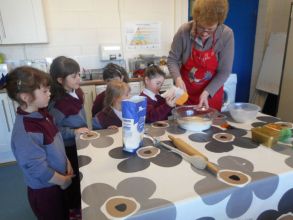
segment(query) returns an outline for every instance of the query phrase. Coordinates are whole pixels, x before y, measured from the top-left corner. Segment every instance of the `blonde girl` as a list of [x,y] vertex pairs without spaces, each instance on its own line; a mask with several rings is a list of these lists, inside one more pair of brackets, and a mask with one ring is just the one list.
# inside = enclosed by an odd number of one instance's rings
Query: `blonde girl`
[[96,114],[94,118],[93,119],[93,128],[96,129],[117,128],[122,126],[122,119],[121,104],[122,100],[126,99],[130,97],[130,88],[128,84],[124,82],[116,80],[113,80],[108,83],[105,93],[104,106],[103,110]]

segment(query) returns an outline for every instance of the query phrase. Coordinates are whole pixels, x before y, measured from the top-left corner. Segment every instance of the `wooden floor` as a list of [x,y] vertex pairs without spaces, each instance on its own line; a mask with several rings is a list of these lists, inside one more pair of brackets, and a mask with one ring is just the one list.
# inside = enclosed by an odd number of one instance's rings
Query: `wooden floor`
[[36,220],[36,218],[32,212],[28,203],[27,197],[27,193],[22,174],[18,166],[14,162],[9,164],[0,164],[0,220]]

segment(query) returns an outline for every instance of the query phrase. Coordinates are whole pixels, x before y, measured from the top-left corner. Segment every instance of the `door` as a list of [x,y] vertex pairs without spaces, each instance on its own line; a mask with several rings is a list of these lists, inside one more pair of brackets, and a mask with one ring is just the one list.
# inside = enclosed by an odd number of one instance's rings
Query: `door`
[[282,120],[287,121],[293,122],[293,98],[292,94],[293,76],[293,63],[292,61],[293,55],[293,4],[292,2],[291,8],[287,38],[283,68],[283,70],[279,95],[279,102],[278,106],[277,117],[280,117]]

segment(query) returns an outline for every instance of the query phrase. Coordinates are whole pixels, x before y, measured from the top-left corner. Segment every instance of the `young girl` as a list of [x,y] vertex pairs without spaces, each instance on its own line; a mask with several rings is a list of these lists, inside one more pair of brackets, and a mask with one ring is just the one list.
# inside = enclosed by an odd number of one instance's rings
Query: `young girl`
[[71,180],[73,173],[70,163],[67,159],[64,148],[62,137],[54,123],[52,118],[46,109],[50,98],[49,75],[46,73],[31,67],[18,67],[8,74],[6,84],[6,89],[9,97],[19,103],[15,123],[13,129],[11,140],[11,147],[17,161],[24,175],[25,181],[28,187],[28,198],[31,208],[38,219],[58,219],[62,220],[68,218],[68,212],[65,207],[65,199],[63,189],[65,189],[71,184]]
[[162,98],[159,93],[165,79],[165,74],[158,66],[154,65],[151,65],[145,69],[144,77],[144,81],[145,87],[141,94],[139,95],[146,96],[147,98],[147,104],[146,123],[150,123],[161,120],[167,120],[167,119],[171,112],[172,108],[176,106],[175,99],[175,94],[169,95],[171,96],[166,97],[166,99]]
[[[113,80],[119,80],[128,83],[129,79],[128,75],[125,69],[122,67],[118,65],[113,63],[110,63],[106,65],[103,72],[103,80],[108,83],[109,82]],[[105,91],[104,91],[97,95],[92,107],[92,116],[94,117],[98,112],[102,111],[103,107],[104,107]]]
[[109,82],[106,89],[105,94],[104,106],[103,110],[96,114],[94,118],[93,119],[93,128],[96,129],[117,128],[122,126],[122,119],[121,104],[122,100],[126,99],[130,97],[130,88],[128,84],[117,80],[112,80],[114,81]]
[[65,146],[66,154],[72,165],[76,177],[72,179],[72,185],[67,189],[69,207],[71,210],[71,215],[79,215],[81,206],[80,187],[79,173],[77,152],[75,140],[75,136],[89,131],[87,127],[85,112],[83,105],[83,93],[80,87],[80,68],[77,62],[73,59],[61,56],[54,59],[50,67],[50,72],[53,82],[51,92],[52,90],[52,97],[49,109],[55,120],[58,128],[61,132]]

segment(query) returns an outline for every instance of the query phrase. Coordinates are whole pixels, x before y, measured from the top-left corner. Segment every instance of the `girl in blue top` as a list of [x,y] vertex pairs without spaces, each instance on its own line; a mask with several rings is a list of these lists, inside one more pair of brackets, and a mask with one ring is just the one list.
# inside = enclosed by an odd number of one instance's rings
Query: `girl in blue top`
[[75,217],[80,216],[81,201],[80,190],[79,170],[77,152],[75,140],[75,136],[78,136],[82,133],[88,132],[85,111],[83,106],[84,100],[84,96],[80,86],[80,68],[78,63],[73,59],[61,56],[54,59],[50,67],[50,72],[53,82],[51,92],[52,90],[52,96],[49,110],[56,122],[57,127],[61,132],[64,141],[66,154],[72,165],[76,177],[72,181],[72,185],[67,189],[68,197],[68,204],[71,212],[70,215]]
[[14,70],[8,74],[5,86],[9,97],[19,103],[15,122],[12,133],[11,144],[12,150],[19,166],[23,172],[25,181],[28,187],[28,198],[31,208],[38,219],[57,219],[62,220],[68,218],[68,212],[65,205],[65,200],[63,190],[67,188],[71,183],[73,175],[73,171],[65,153],[62,137],[56,126],[54,125],[53,120],[46,109],[50,98],[49,75],[39,70],[29,67],[21,67]]

